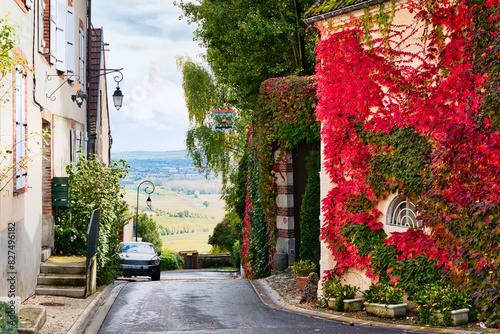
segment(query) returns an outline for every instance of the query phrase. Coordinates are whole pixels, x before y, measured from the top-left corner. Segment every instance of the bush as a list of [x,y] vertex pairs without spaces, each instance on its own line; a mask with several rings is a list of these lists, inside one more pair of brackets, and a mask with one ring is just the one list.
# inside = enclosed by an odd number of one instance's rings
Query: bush
[[5,334],[18,334],[18,329],[19,319],[17,314],[10,308],[8,303],[4,302],[0,302],[0,333]]
[[445,325],[452,325],[451,315],[451,311],[471,307],[471,299],[456,289],[448,285],[433,283],[422,287],[411,297],[411,301],[418,307],[419,313],[419,319],[422,324],[432,324],[436,323],[436,319],[433,319],[433,313],[437,311],[442,312]]
[[231,253],[231,257],[236,268],[240,268],[241,264],[241,255],[242,251],[241,244],[240,240],[236,240],[233,246],[232,252]]
[[242,232],[243,225],[237,214],[231,212],[226,214],[221,222],[217,224],[213,231],[213,235],[209,236],[208,243],[213,246],[219,246],[219,249],[225,252],[231,252],[234,244],[236,240],[239,240]]
[[370,285],[370,288],[362,293],[365,300],[370,303],[387,304],[399,304],[403,303],[403,295],[404,291],[391,285],[385,284],[378,283]]
[[137,227],[137,236],[142,239],[143,242],[149,242],[153,244],[156,250],[162,250],[162,242],[159,231],[155,222],[152,216],[150,216],[145,213],[139,215],[139,221]]
[[125,215],[127,206],[123,199],[123,188],[119,181],[124,179],[128,173],[130,166],[123,160],[110,162],[109,167],[99,161],[98,157],[92,156],[89,160],[80,152],[78,162],[66,166],[66,172],[69,178],[70,192],[70,207],[63,211],[56,223],[56,238],[55,243],[56,251],[66,254],[85,254],[87,245],[86,233],[91,215],[94,208],[100,208],[100,227],[97,260],[97,284],[108,284],[113,281],[120,266],[116,245],[120,242],[119,233],[126,222]]
[[166,249],[164,250],[163,250],[160,256],[161,261],[160,268],[162,271],[167,270],[171,270],[182,269],[184,264],[182,256],[181,256],[173,251]]

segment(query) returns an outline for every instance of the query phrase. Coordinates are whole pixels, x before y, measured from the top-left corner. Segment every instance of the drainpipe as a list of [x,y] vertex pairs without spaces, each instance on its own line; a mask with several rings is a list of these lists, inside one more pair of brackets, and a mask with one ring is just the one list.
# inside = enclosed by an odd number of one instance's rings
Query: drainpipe
[[90,72],[91,64],[90,65],[91,60],[91,45],[92,41],[91,8],[91,0],[87,0],[87,25],[88,29],[87,38],[87,60],[86,64],[87,70],[86,85],[87,89],[86,90],[88,94],[87,105],[87,160],[90,156],[91,130],[91,126],[90,122],[91,116],[91,110],[90,105],[91,107],[90,82],[91,70]]

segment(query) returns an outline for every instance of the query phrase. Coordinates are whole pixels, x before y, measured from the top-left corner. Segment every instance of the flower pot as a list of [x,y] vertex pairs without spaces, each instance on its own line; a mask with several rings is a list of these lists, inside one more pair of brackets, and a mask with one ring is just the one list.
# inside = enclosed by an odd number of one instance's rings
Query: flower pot
[[[362,308],[362,299],[344,299],[343,303],[344,309],[343,311],[348,312],[353,312],[360,311]],[[336,300],[338,299],[334,298],[329,298],[327,301],[328,305],[328,309],[329,308],[333,310],[337,310]]]
[[407,304],[385,304],[369,303],[365,302],[366,313],[387,318],[398,318],[406,316],[406,312]]
[[307,282],[307,278],[309,277],[305,276],[297,276],[296,278],[298,282],[300,290],[303,291],[305,287]]
[[362,299],[345,299],[344,302],[344,311],[348,312],[352,312],[361,311],[362,307]]
[[[470,309],[467,308],[463,309],[455,310],[451,311],[451,320],[453,325],[456,326],[464,325],[468,323],[468,318],[469,310]],[[442,313],[443,312],[438,311],[434,312],[439,324],[445,324],[444,317]]]

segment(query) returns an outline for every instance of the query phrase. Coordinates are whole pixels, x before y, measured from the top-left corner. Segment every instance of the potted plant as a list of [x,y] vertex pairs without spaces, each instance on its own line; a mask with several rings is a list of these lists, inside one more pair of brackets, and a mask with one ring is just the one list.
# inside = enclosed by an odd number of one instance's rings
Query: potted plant
[[404,317],[406,314],[407,303],[403,303],[403,295],[404,291],[391,285],[379,283],[371,285],[369,289],[363,292],[363,297],[365,301],[364,305],[368,314],[372,314],[378,316],[390,318],[395,318]]
[[316,270],[316,264],[309,260],[301,260],[297,262],[295,262],[292,266],[292,274],[296,277],[299,284],[299,286],[300,290],[304,290],[307,280],[308,274]]
[[448,285],[433,283],[426,285],[419,289],[411,299],[417,306],[419,313],[419,320],[425,324],[436,324],[448,326],[453,325],[457,326],[467,324],[470,304],[470,299],[465,295],[456,289]]
[[355,296],[358,290],[358,287],[347,284],[345,285],[340,282],[335,283],[331,278],[323,283],[323,288],[322,288],[324,296],[327,301],[329,308],[338,311],[347,311],[349,312],[360,311],[362,306],[362,299],[355,299]]

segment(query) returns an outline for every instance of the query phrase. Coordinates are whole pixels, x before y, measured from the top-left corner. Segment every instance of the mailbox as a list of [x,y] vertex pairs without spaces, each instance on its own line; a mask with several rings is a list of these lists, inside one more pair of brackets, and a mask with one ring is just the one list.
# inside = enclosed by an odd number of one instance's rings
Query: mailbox
[[68,177],[54,177],[52,181],[52,205],[56,207],[69,207],[70,195],[70,190]]

